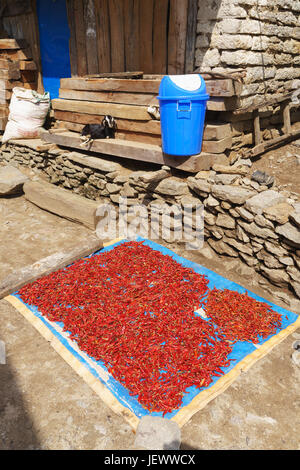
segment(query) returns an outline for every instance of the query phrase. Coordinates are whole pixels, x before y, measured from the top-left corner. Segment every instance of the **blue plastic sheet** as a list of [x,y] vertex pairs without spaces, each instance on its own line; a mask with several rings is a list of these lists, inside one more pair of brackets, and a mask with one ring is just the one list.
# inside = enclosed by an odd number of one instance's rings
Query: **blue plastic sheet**
[[[282,327],[276,333],[263,340],[255,346],[252,343],[240,341],[234,344],[232,352],[227,358],[234,359],[228,367],[222,369],[225,374],[234,368],[237,364],[254,351],[262,344],[269,339],[292,324],[298,319],[298,315],[291,312],[272,303],[248,290],[236,283],[227,279],[216,273],[200,265],[190,261],[176,254],[170,250],[154,242],[137,237],[137,241],[142,241],[153,249],[170,256],[176,261],[182,265],[191,268],[196,272],[207,276],[209,283],[209,288],[228,289],[242,293],[247,292],[249,296],[259,301],[265,302],[274,310],[282,315]],[[121,404],[129,409],[139,418],[148,415],[163,417],[162,413],[155,412],[151,413],[141,406],[135,397],[131,396],[126,388],[111,376],[102,362],[90,358],[94,364],[101,367],[109,376],[109,380],[104,382],[97,371],[74,347],[74,342],[68,340],[60,334],[46,318],[42,316],[36,307],[24,303],[17,292],[12,295],[16,297],[40,319],[71,353],[99,380],[104,383],[115,397]],[[175,410],[171,413],[167,413],[164,417],[170,419],[176,415],[180,409],[189,404],[203,389],[200,390],[193,386],[188,388],[183,398],[182,404],[180,408]],[[102,249],[90,256],[92,256],[112,250],[117,246],[128,240],[123,240]],[[204,389],[212,387],[221,377],[215,377],[210,385]],[[63,326],[59,321],[58,325]]]

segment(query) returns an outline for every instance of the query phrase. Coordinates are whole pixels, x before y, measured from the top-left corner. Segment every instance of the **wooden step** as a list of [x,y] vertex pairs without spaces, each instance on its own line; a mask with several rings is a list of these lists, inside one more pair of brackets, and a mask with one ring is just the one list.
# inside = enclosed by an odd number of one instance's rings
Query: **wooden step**
[[[141,79],[118,79],[104,78],[100,79],[82,78],[65,78],[61,79],[61,89],[89,91],[113,91],[120,92],[143,93],[152,93],[158,95],[160,83],[163,76],[157,76],[157,79],[149,79],[145,78]],[[241,94],[241,85],[236,83],[231,79],[208,79],[210,80],[205,80],[207,92],[210,96],[227,97],[235,96]]]
[[89,149],[82,147],[82,141],[78,135],[73,132],[60,130],[58,133],[46,131],[42,132],[40,137],[46,142],[50,143],[54,143],[61,146],[71,148],[75,148],[84,152],[88,150],[92,152],[108,155],[153,163],[161,165],[167,165],[188,172],[195,173],[201,170],[206,170],[211,168],[214,163],[219,162],[227,163],[227,158],[225,154],[215,154],[202,152],[198,155],[184,157],[165,155],[162,151],[161,147],[144,143],[113,139],[94,140]]

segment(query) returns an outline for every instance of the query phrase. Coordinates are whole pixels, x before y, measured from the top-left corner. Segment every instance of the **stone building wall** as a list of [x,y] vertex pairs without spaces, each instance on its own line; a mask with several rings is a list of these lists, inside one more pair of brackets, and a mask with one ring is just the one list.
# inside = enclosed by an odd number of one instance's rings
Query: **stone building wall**
[[[97,157],[78,152],[72,152],[57,148],[50,148],[43,151],[38,150],[32,145],[16,141],[2,148],[0,162],[29,168],[46,181],[90,199],[113,204],[117,207],[121,198],[126,197],[128,205],[143,204],[166,217],[165,204],[179,206],[204,204],[204,236],[206,242],[216,255],[241,260],[250,268],[261,275],[274,286],[273,290],[288,289],[299,299],[300,297],[300,195],[272,182],[266,186],[251,179],[251,161],[241,159],[232,165],[215,165],[212,170],[200,172],[193,176],[183,175],[167,167],[136,170],[135,165],[131,168],[112,159]],[[190,223],[195,223],[192,216]]]
[[195,65],[200,72],[217,72],[226,73],[240,70],[244,72],[244,85],[241,97],[243,106],[250,104],[256,95],[264,95],[268,96],[300,88],[300,0],[219,0],[207,1],[199,0],[195,61]]

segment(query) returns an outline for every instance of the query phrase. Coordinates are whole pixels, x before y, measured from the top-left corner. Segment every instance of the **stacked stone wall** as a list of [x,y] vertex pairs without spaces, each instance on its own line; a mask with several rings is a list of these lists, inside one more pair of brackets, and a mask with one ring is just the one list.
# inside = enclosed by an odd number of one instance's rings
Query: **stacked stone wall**
[[300,88],[300,2],[296,0],[221,0],[207,1],[199,0],[195,62],[196,68],[201,72],[227,73],[231,72],[242,71],[244,85],[241,98],[242,107],[252,103],[253,99],[258,96],[264,96],[268,97]]

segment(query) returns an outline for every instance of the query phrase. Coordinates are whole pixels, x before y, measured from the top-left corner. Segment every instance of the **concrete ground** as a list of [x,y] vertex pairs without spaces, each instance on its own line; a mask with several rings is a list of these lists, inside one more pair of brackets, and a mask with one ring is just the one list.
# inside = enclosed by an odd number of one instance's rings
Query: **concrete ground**
[[[34,449],[53,450],[123,450],[132,449],[135,435],[128,424],[123,419],[112,412],[40,335],[10,304],[3,299],[0,303],[0,339],[6,343],[7,363],[0,366],[0,450]],[[300,448],[300,369],[291,361],[292,344],[295,340],[295,334],[289,336],[249,370],[241,375],[227,390],[212,401],[202,410],[195,414],[182,429],[182,449],[238,449],[291,450]],[[89,237],[95,238],[95,234],[81,226],[50,214],[30,204],[22,197],[0,199],[0,281],[13,271],[60,250],[69,248]],[[270,292],[263,291],[255,279],[251,279],[246,271],[234,269],[224,273],[224,260],[216,258],[212,259],[182,251],[183,256],[199,262],[284,307]]]

